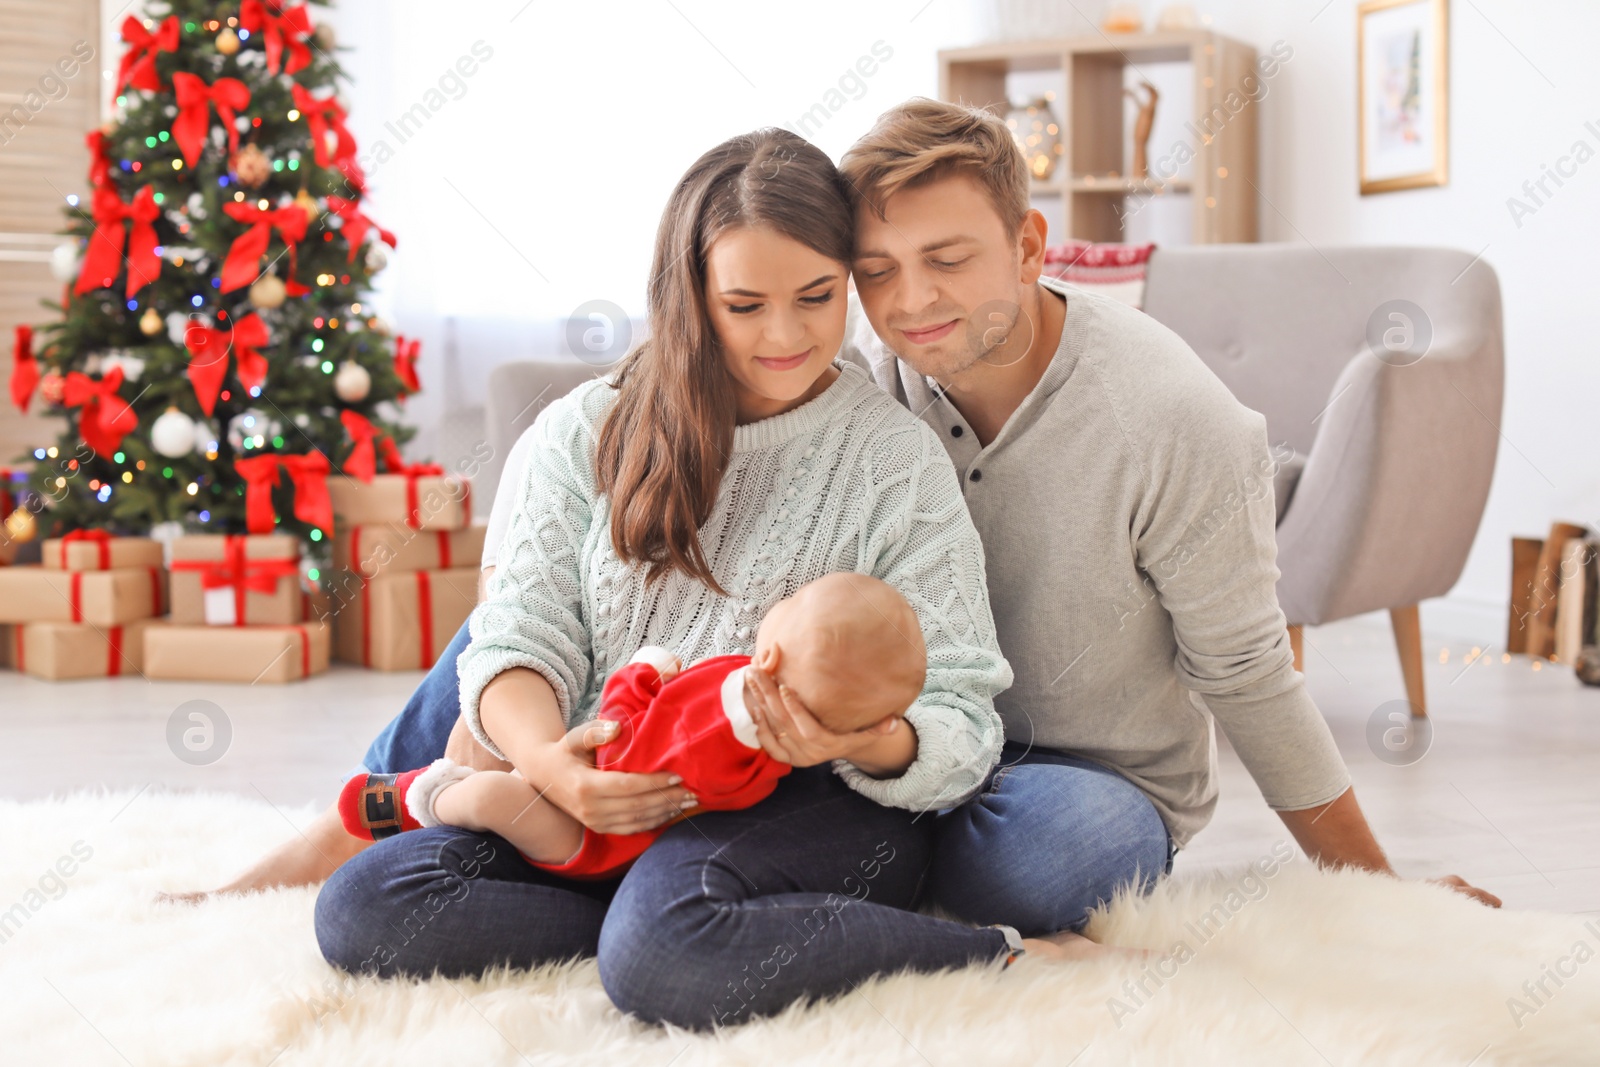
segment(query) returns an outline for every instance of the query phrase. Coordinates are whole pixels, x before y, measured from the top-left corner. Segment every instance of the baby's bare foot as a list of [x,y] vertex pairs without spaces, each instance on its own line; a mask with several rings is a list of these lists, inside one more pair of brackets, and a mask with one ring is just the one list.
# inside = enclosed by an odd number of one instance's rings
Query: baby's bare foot
[[1034,938],[1025,938],[1022,943],[1028,952],[1021,959],[1067,960],[1110,959],[1137,959],[1151,956],[1150,950],[1124,948],[1100,944],[1078,933],[1070,931],[1061,931]]

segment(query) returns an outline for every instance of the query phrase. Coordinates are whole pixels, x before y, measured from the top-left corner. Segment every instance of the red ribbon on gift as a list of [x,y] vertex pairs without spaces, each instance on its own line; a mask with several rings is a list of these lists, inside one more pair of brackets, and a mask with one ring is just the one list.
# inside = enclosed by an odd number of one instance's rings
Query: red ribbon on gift
[[109,628],[106,632],[108,644],[108,651],[107,676],[112,677],[120,676],[121,671],[123,636],[123,628],[120,624]]
[[[131,203],[124,203],[115,191],[106,185],[96,189],[93,201],[94,232],[90,238],[74,291],[80,295],[98,288],[110,287],[122,268],[125,235],[127,239],[127,294],[131,299],[145,285],[156,280],[160,272],[161,260],[157,251],[158,241],[153,224],[160,214],[152,188],[147,185],[140,189]],[[125,229],[124,222],[132,222],[131,234]]]
[[105,184],[109,174],[111,163],[107,136],[99,130],[95,130],[86,135],[85,142],[90,154],[91,160],[88,179],[92,188],[96,189]]
[[228,354],[231,349],[235,355],[236,371],[241,384],[247,391],[264,383],[268,368],[267,359],[257,350],[271,341],[268,328],[258,316],[253,313],[235,322],[232,331],[226,331],[193,324],[185,331],[185,344],[192,356],[187,372],[198,402],[206,415],[211,415],[228,367]]
[[14,362],[10,383],[10,390],[12,401],[20,412],[26,413],[40,378],[38,365],[32,349],[33,332],[30,325],[20,324],[15,327],[13,356]]
[[252,560],[247,557],[247,538],[236,535],[225,535],[223,559],[219,560],[174,560],[171,565],[171,570],[199,572],[203,589],[232,588],[234,595],[234,626],[247,625],[247,593],[251,591],[272,594],[281,580],[298,574],[298,561],[281,558]]
[[309,221],[304,209],[294,204],[275,209],[261,209],[253,203],[227,202],[222,208],[233,220],[249,225],[249,229],[232,242],[220,273],[220,288],[223,293],[230,292],[254,282],[260,274],[260,260],[266,254],[272,230],[276,229],[287,246],[290,264],[286,287],[288,295],[298,297],[311,290],[294,279],[297,266],[297,243],[305,238]]
[[302,455],[273,454],[237,459],[234,463],[235,470],[246,483],[246,528],[253,533],[271,533],[276,525],[276,512],[272,503],[272,490],[279,485],[280,469],[289,475],[295,492],[294,515],[303,521],[325,531],[332,531],[332,507],[326,481],[330,468],[327,458],[319,451]]
[[[341,412],[341,420],[354,443],[343,465],[343,473],[369,484],[376,475],[376,454],[381,452],[387,473],[396,474],[406,477],[407,509],[406,522],[412,529],[421,529],[418,479],[429,476],[443,476],[444,468],[438,464],[426,463],[406,464],[392,438],[382,433],[367,418],[349,409]],[[470,514],[470,483],[460,481],[461,497],[463,510]]]
[[369,231],[375,230],[381,240],[392,248],[397,247],[396,235],[382,227],[361,212],[357,202],[335,195],[330,195],[326,198],[329,209],[343,220],[342,228],[349,246],[348,262],[353,262],[359,249]]
[[251,97],[250,90],[241,80],[223,76],[208,86],[199,76],[185,72],[176,72],[172,79],[178,110],[172,126],[172,135],[179,147],[186,163],[191,167],[195,165],[205,144],[210,125],[210,114],[214,105],[219,120],[227,134],[230,154],[238,149],[237,112],[248,108]]
[[[315,99],[297,83],[290,87],[294,104],[308,122],[315,162],[322,167],[329,167],[333,161],[354,158],[357,149],[354,137],[345,124],[346,112],[334,97]],[[326,134],[331,128],[336,135],[336,147],[330,154]]]
[[[275,3],[269,5],[259,0],[244,0],[240,7],[239,24],[253,34],[259,33],[263,36],[268,73],[276,75],[282,72],[292,74],[308,66],[311,60],[310,50],[303,40],[313,32],[308,11],[305,5],[285,10]],[[281,64],[282,53],[286,47],[289,53],[286,66]]]
[[138,420],[133,408],[117,394],[124,379],[121,366],[115,366],[98,381],[76,371],[70,372],[65,379],[63,401],[65,406],[82,408],[79,418],[79,432],[84,442],[94,451],[103,456],[109,456],[116,451],[123,437],[138,427]]
[[406,393],[416,393],[422,391],[416,365],[420,352],[420,339],[409,339],[402,335],[397,335],[395,344],[394,361],[394,371]]
[[109,570],[111,565],[110,560],[110,546],[111,536],[107,531],[98,529],[80,529],[66,533],[60,540],[60,569],[64,570],[68,569],[69,544],[84,542],[95,543],[98,547],[98,570]]
[[[83,621],[82,608],[82,583],[85,572],[79,571],[71,571],[69,581],[71,622],[78,623]],[[159,568],[147,568],[151,577],[152,615],[164,614],[161,599],[161,589]]]
[[157,51],[175,52],[178,48],[180,37],[179,19],[174,14],[166,18],[153,34],[138,17],[130,15],[124,21],[121,28],[121,38],[130,45],[120,61],[116,82],[117,90],[129,85],[134,88],[156,92],[162,88],[155,63]]

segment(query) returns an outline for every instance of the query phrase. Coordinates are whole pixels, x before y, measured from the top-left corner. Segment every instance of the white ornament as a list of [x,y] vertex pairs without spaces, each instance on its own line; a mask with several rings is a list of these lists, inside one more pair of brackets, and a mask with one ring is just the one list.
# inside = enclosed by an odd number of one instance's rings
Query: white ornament
[[145,361],[122,350],[112,350],[104,355],[100,361],[100,373],[104,374],[109,372],[114,366],[122,369],[125,380],[130,381],[137,381],[140,377],[145,366]]
[[71,281],[77,277],[81,264],[78,243],[74,240],[62,242],[53,249],[50,260],[51,271],[56,280],[64,282]]
[[171,458],[179,458],[194,450],[198,428],[193,420],[176,408],[170,408],[155,420],[151,427],[151,446],[161,455]]
[[352,361],[345,361],[339,367],[334,377],[334,390],[339,399],[347,403],[358,403],[368,396],[371,386],[371,377],[368,371],[359,364]]
[[375,242],[368,246],[365,257],[365,263],[369,270],[375,273],[384,270],[388,264],[389,258],[386,246],[379,242]]

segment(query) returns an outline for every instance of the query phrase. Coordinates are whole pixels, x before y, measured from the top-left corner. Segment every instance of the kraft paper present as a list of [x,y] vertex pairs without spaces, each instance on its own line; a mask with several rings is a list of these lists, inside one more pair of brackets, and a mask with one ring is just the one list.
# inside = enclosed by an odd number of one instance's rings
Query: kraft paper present
[[44,567],[50,569],[82,571],[160,567],[164,564],[162,544],[152,539],[139,537],[113,537],[105,535],[103,531],[81,531],[63,538],[45,539],[41,546],[41,560]]
[[284,683],[327,671],[330,657],[331,633],[328,625],[314,622],[285,626],[218,627],[203,625],[180,625],[162,621],[147,626],[144,631],[144,674],[150,679],[231,682],[250,684]]
[[421,530],[458,530],[471,524],[470,482],[432,474],[419,475],[387,473],[375,475],[370,483],[346,476],[329,477],[328,486],[335,516],[343,525],[369,525],[395,523]]
[[186,535],[172,540],[172,622],[179,625],[243,626],[248,625],[291,625],[306,618],[298,571],[300,550],[298,540],[286,535],[266,534],[262,535]]
[[333,566],[358,573],[365,579],[386,572],[406,572],[480,566],[487,527],[478,523],[456,530],[420,530],[392,522],[369,525],[336,525],[332,542]]
[[347,571],[337,574],[334,587],[337,658],[379,670],[429,669],[463,624],[475,605],[479,572],[476,567],[449,570],[383,573],[367,581]]
[[118,626],[101,627],[85,623],[34,622],[12,626],[8,654],[13,668],[42,679],[58,680],[143,675],[143,632],[154,620],[137,620]]
[[164,613],[166,601],[166,573],[158,568],[132,568],[103,571],[64,571],[33,565],[0,568],[0,622],[85,622],[100,626],[112,626]]

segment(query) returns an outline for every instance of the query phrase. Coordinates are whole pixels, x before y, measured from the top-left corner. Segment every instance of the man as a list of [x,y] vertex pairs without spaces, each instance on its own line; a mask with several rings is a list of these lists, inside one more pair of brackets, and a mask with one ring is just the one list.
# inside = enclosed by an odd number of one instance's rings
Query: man
[[[1091,908],[1128,884],[1145,889],[1210,817],[1216,803],[1214,719],[1220,719],[1247,768],[1302,848],[1319,863],[1393,873],[1365,822],[1328,729],[1293,668],[1284,617],[1277,605],[1270,460],[1262,417],[1239,404],[1180,339],[1150,318],[1114,302],[1042,279],[1047,224],[1028,204],[1028,172],[1003,123],[985,112],[920,99],[889,111],[846,156],[842,168],[858,201],[856,284],[867,322],[846,352],[937,431],[954,460],[984,545],[994,616],[1017,683],[995,702],[1008,730],[1005,754],[973,800],[935,814],[937,848],[931,888],[935,901],[969,922],[1012,925],[1025,935],[1080,928]],[[421,767],[444,750],[460,764],[503,769],[456,721],[454,662],[467,641],[464,627],[407,707],[374,743],[364,763],[373,772]],[[361,848],[330,808],[305,831],[223,890],[234,891],[320,881]],[[682,798],[676,788],[640,799],[665,821]],[[491,566],[508,495],[500,493],[484,564]],[[1499,900],[1453,876],[1442,882],[1494,906]],[[573,747],[593,746],[580,726],[568,738]],[[516,452],[506,462],[508,483],[521,465]]]
[[[841,167],[857,202],[856,287],[870,330],[857,331],[859,354],[879,382],[937,431],[955,463],[982,541],[999,640],[1017,679],[995,702],[1008,731],[1006,750],[982,795],[940,818],[933,891],[940,903],[970,922],[1005,922],[1025,931],[1079,927],[1088,908],[1153,864],[1163,823],[1179,849],[1210,819],[1217,799],[1213,718],[1220,720],[1240,758],[1301,847],[1319,864],[1394,873],[1365,821],[1328,729],[1294,669],[1284,616],[1277,605],[1272,470],[1263,417],[1239,404],[1182,340],[1151,318],[1108,299],[1042,279],[1046,220],[1028,207],[1029,173],[1004,124],[986,111],[915,99],[890,111],[846,154]],[[1442,882],[1496,907],[1499,900],[1453,876]]]

